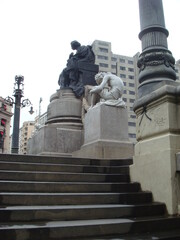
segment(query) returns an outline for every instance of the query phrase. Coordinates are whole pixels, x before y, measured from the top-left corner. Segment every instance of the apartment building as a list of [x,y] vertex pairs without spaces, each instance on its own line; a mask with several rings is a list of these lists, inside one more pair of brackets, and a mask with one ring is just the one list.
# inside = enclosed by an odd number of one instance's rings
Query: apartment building
[[27,146],[29,138],[31,138],[32,134],[34,130],[34,128],[35,122],[33,121],[27,121],[25,122],[24,122],[22,127],[21,127],[19,131],[20,131],[19,134],[19,154],[27,154]]
[[129,140],[135,143],[136,141],[136,116],[133,110],[133,105],[135,100],[137,96],[137,84],[138,74],[137,61],[139,54],[138,52],[134,57],[133,57],[116,54],[112,53],[111,47],[111,43],[105,41],[95,40],[92,45],[93,50],[95,54],[96,59],[95,63],[99,65],[99,71],[108,72],[110,72],[118,76],[123,80],[125,88],[123,96],[123,98],[126,103],[127,108],[128,112]]
[[8,105],[4,98],[0,97],[0,122],[1,120],[0,127],[0,153],[10,153],[11,151],[10,145],[11,141],[10,136],[11,118],[13,114],[12,111],[12,106]]
[[47,112],[44,113],[39,116],[39,115],[35,117],[35,129],[38,129],[44,126],[47,120]]

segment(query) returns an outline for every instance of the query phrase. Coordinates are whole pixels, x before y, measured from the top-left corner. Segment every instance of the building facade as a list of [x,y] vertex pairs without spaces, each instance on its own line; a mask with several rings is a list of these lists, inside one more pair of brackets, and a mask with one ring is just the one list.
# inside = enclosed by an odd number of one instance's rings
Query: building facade
[[39,116],[39,115],[35,117],[35,130],[40,128],[44,126],[47,120],[47,112],[44,113]]
[[125,56],[117,54],[112,53],[111,48],[111,44],[112,43],[98,40],[95,40],[92,45],[93,50],[95,54],[96,59],[95,63],[99,65],[99,71],[106,72],[110,72],[118,76],[123,80],[125,88],[123,96],[123,99],[126,103],[128,114],[129,137],[130,141],[135,143],[136,141],[136,116],[133,110],[133,105],[135,100],[137,96],[137,79],[138,75],[137,60],[139,53],[138,53],[133,57]]
[[10,142],[11,144],[10,132],[11,122],[11,118],[13,114],[12,111],[12,106],[8,105],[4,98],[0,97],[0,122],[1,120],[0,127],[0,153],[10,153],[11,151]]
[[27,146],[29,138],[31,138],[32,134],[34,130],[34,128],[35,122],[33,121],[27,121],[25,122],[24,122],[22,127],[20,128],[19,137],[19,154],[27,154]]

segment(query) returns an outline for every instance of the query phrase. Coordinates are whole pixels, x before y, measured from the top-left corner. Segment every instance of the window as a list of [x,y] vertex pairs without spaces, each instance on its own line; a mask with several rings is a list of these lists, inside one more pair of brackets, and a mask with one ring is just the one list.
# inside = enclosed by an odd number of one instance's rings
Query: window
[[127,90],[124,90],[124,94],[128,93],[127,92]]
[[126,78],[126,75],[124,74],[120,74],[121,79],[122,78]]
[[108,60],[108,57],[106,56],[98,55],[97,58],[100,59]]
[[130,103],[134,103],[135,99],[130,99]]
[[119,60],[121,63],[125,63],[125,59],[120,58]]
[[122,66],[120,66],[120,70],[124,70],[122,71],[126,70],[126,68]]
[[128,64],[133,64],[133,61],[129,60],[128,59]]
[[4,135],[4,131],[0,131],[0,141],[1,139],[0,143],[3,139]]
[[136,134],[129,133],[129,137],[132,138],[136,138]]
[[2,110],[7,111],[7,105],[3,103],[2,103],[1,107],[2,105]]
[[127,82],[122,82],[124,83],[124,86],[128,85],[125,83]]
[[110,59],[113,61],[117,61],[117,58],[113,57]]
[[136,115],[130,115],[130,118],[135,119],[136,117]]
[[134,83],[129,83],[130,88],[131,87],[134,87],[135,86]]
[[113,69],[116,69],[116,65],[111,65],[112,70]]
[[99,66],[103,67],[108,68],[108,64],[103,63],[99,63]]
[[129,91],[129,94],[134,95],[135,95],[135,92],[133,91]]
[[5,126],[4,127],[6,126],[6,119],[3,119],[2,117],[1,122],[1,126]]
[[99,48],[100,52],[108,53],[108,49],[104,48]]
[[127,98],[123,98],[123,101],[126,102],[127,102]]
[[134,69],[132,68],[128,68],[128,71],[133,72],[134,72]]
[[134,122],[128,122],[128,126],[136,126],[136,123]]
[[129,80],[130,79],[134,79],[134,76],[130,75],[128,75]]

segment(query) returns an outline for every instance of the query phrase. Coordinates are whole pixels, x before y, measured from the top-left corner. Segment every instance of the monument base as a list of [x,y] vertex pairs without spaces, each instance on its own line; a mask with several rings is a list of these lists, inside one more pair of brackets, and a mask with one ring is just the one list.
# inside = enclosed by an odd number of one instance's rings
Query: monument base
[[107,159],[112,159],[129,158],[133,156],[133,147],[132,143],[128,142],[117,142],[109,140],[105,141],[104,141],[98,140],[100,141],[93,142],[82,146],[80,150],[75,152],[73,152],[73,156],[76,157],[90,158]]
[[133,156],[133,144],[129,141],[128,134],[128,120],[127,109],[119,107],[110,106],[104,105],[106,104],[97,105],[89,110],[85,116],[84,125],[84,144],[79,151],[73,152],[73,156],[79,157],[94,158],[104,159],[106,158],[113,159],[128,158]]
[[[137,181],[141,183],[142,190],[147,191],[151,191],[153,195],[154,201],[163,202],[165,203],[169,214],[179,214],[180,198],[180,177],[177,172],[176,163],[176,155],[180,150],[180,133],[179,114],[180,110],[179,99],[180,88],[178,87],[165,85],[165,86],[153,92],[153,94],[138,100],[135,106],[135,111],[137,115],[137,140],[138,142],[135,146],[135,154],[133,160],[134,164],[130,166],[130,175],[132,181]],[[146,106],[146,111],[144,110],[144,106]]]
[[36,135],[35,135],[29,140],[28,147],[28,154],[52,155],[64,155],[71,156],[73,151],[79,150],[82,144],[82,130],[66,128],[62,128],[61,124],[50,124],[41,128]]
[[81,116],[82,103],[80,99],[77,99],[71,89],[59,89],[56,93],[52,95],[50,99],[50,103],[48,107],[47,116],[47,124],[38,130],[33,137],[29,140],[28,145],[28,154],[54,155],[64,155],[71,156],[74,151],[78,150],[82,146],[83,140],[83,134]]

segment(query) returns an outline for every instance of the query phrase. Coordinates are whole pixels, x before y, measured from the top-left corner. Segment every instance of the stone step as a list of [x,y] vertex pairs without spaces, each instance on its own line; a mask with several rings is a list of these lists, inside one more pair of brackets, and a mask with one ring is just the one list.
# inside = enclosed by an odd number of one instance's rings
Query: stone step
[[84,173],[102,173],[129,174],[129,166],[93,166],[77,165],[59,164],[37,163],[17,162],[0,161],[0,169],[3,170],[14,170],[25,171],[38,171],[61,172]]
[[152,193],[150,192],[139,192],[131,193],[133,192],[125,193],[30,193],[18,192],[20,193],[14,192],[9,193],[5,192],[0,192],[0,205],[3,206],[12,205],[10,206],[22,205],[20,206],[27,205],[31,206],[38,205],[76,205],[99,204],[138,204],[151,203],[152,201]]
[[74,193],[79,192],[77,193],[100,192],[136,192],[140,191],[140,184],[138,183],[95,183],[73,182],[47,182],[25,181],[2,181],[1,179],[0,184],[0,191],[11,192],[48,192],[69,193]]
[[0,224],[0,233],[1,239],[12,240],[12,239],[25,240],[34,239],[32,240],[47,239],[56,239],[54,240],[63,239],[72,239],[74,238],[79,239],[87,237],[95,237],[106,235],[106,236],[111,235],[134,233],[143,233],[157,231],[163,231],[165,228],[167,232],[171,230],[179,229],[180,223],[180,218],[176,217],[156,217],[148,219],[128,219],[124,218],[120,219],[111,219],[89,220],[63,221],[54,221],[48,222],[48,221],[25,224],[21,222],[13,224],[8,224],[6,223]]
[[0,154],[0,161],[5,161],[20,162],[39,163],[45,163],[64,164],[83,165],[87,165],[106,166],[118,166],[129,165],[133,163],[133,162],[132,158],[122,159],[110,159],[112,160],[106,159],[95,159],[81,158],[65,157],[45,156],[27,155],[23,155],[17,154],[19,155],[7,154]]
[[[180,230],[178,229],[174,229],[176,230],[164,231],[153,232],[139,233],[128,234],[116,235],[100,237],[91,237],[81,238],[81,240],[179,240],[180,238]],[[76,239],[78,238],[73,238]]]
[[14,180],[35,181],[56,181],[65,182],[69,181],[74,182],[74,181],[83,182],[127,182],[131,181],[129,175],[125,174],[106,174],[86,173],[75,173],[47,172],[46,171],[42,172],[38,171],[39,172],[31,171],[20,171],[4,170],[0,170],[0,180]]
[[158,215],[164,215],[165,211],[165,205],[158,203],[151,203],[153,204],[130,205],[111,204],[91,205],[80,205],[58,206],[60,205],[52,206],[12,206],[14,207],[7,206],[0,209],[0,222],[9,222],[24,221],[22,222],[35,221],[66,220],[84,220],[116,218],[138,217]]

